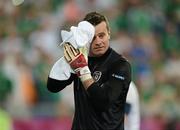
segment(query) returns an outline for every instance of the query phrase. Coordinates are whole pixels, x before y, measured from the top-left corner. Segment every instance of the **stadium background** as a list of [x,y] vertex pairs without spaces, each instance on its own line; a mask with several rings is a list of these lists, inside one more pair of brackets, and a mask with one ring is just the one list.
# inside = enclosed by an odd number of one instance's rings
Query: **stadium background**
[[11,0],[1,0],[0,3],[0,130],[66,130],[70,129],[71,121],[73,113],[72,91],[70,86],[62,93],[53,94],[47,91],[46,86],[46,82],[49,71],[55,61],[63,54],[58,45],[61,41],[60,34],[60,30],[76,24],[84,15],[90,11],[98,11],[105,14],[110,21],[111,31],[111,44],[119,53],[123,53],[131,62],[133,70],[133,80],[138,87],[138,91],[140,96],[141,130],[180,130],[180,106],[179,102],[180,96],[180,22],[180,0],[25,0],[24,3],[18,6],[13,6]]

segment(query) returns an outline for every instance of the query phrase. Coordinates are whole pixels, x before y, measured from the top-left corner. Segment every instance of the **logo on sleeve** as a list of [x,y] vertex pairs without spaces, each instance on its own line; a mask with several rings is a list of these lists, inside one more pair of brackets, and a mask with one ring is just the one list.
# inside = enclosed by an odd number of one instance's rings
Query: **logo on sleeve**
[[98,71],[95,71],[93,74],[93,78],[95,81],[95,82],[99,81],[100,77],[101,79],[102,72]]
[[125,80],[125,77],[121,75],[117,74],[114,74],[113,72],[112,77],[114,77],[121,80]]

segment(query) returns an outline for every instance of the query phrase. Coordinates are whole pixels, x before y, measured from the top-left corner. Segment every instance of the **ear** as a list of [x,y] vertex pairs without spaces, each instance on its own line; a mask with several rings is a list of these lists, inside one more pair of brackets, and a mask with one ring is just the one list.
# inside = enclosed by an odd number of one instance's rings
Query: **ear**
[[108,31],[108,39],[112,38],[110,36],[110,31]]

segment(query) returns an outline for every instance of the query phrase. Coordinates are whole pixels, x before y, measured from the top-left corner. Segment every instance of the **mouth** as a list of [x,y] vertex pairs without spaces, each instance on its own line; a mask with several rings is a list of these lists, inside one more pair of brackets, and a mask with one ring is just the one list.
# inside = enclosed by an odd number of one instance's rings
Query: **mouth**
[[96,50],[103,49],[103,47],[95,47],[97,48],[93,48]]

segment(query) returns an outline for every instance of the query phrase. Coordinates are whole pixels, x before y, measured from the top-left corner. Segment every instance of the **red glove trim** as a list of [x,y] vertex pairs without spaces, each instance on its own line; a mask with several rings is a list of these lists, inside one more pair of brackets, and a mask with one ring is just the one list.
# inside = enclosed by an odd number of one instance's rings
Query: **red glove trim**
[[88,66],[87,62],[83,54],[80,54],[77,58],[70,63],[70,65],[74,70],[78,68],[82,68],[83,67]]

